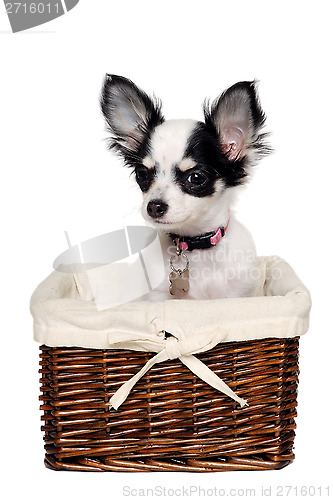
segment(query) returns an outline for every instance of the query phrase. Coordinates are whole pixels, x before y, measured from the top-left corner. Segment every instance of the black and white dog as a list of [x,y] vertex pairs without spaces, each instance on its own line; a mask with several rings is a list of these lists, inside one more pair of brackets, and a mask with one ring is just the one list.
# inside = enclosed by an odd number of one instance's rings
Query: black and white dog
[[[173,277],[187,277],[177,285],[171,281],[170,293],[179,298],[204,299],[250,296],[254,293],[259,274],[254,244],[251,235],[235,218],[231,208],[239,188],[246,180],[252,166],[270,150],[265,141],[267,135],[261,131],[266,120],[257,96],[255,82],[240,82],[227,89],[211,104],[204,102],[204,122],[187,119],[181,120],[165,120],[162,114],[160,101],[151,98],[131,81],[119,76],[107,75],[102,89],[101,106],[111,135],[110,146],[122,156],[126,165],[134,170],[137,182],[143,194],[143,216],[160,230],[162,244],[166,255],[167,277],[169,277],[169,258],[177,251],[180,262],[175,263]],[[161,286],[157,301],[170,296],[168,282]]]

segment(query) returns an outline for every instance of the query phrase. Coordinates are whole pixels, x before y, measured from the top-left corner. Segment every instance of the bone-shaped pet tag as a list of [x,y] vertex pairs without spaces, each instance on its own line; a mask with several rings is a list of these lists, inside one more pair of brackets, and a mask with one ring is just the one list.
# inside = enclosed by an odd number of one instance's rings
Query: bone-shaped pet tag
[[174,270],[170,272],[169,277],[170,285],[169,290],[171,295],[177,295],[182,293],[183,292],[187,292],[189,289],[189,270],[190,269],[186,268],[183,270]]

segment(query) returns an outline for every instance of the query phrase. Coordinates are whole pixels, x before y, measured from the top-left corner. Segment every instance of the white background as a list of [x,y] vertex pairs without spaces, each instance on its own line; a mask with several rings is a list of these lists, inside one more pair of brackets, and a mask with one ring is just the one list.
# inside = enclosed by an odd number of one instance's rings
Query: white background
[[[11,492],[9,498],[32,494],[35,499],[76,498],[122,498],[125,484],[135,488],[159,485],[169,487],[193,485],[209,488],[257,488],[257,497],[261,497],[261,487],[272,487],[272,498],[277,486],[328,486],[331,478],[331,425],[332,271],[330,262],[332,245],[332,81],[330,73],[332,54],[332,10],[329,2],[203,1],[82,1],[66,15],[45,25],[23,33],[12,34],[2,4],[0,8],[0,76],[1,252],[2,353],[1,358],[1,451],[2,469]],[[235,472],[219,474],[105,474],[53,472],[43,467],[43,446],[38,405],[38,346],[32,341],[32,319],[29,313],[29,299],[36,285],[51,272],[53,259],[67,247],[63,231],[68,231],[73,243],[109,231],[126,217],[135,215],[140,202],[140,194],[119,161],[106,149],[105,130],[98,103],[101,83],[106,72],[128,76],[149,93],[155,92],[163,101],[167,118],[201,118],[201,104],[205,97],[215,97],[228,86],[240,80],[258,78],[262,105],[267,114],[267,129],[273,132],[271,140],[276,152],[261,163],[238,204],[238,217],[252,232],[260,255],[279,254],[291,264],[311,291],[313,302],[310,332],[301,340],[300,379],[295,463],[280,472]]]

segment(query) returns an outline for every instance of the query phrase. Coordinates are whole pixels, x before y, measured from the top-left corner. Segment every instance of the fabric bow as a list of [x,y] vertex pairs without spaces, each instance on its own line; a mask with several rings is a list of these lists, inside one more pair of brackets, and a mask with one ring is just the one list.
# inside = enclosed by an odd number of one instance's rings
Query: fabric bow
[[207,351],[217,345],[221,340],[221,332],[216,330],[207,334],[203,334],[181,339],[180,340],[172,336],[165,339],[163,332],[155,336],[156,341],[150,336],[140,338],[134,334],[123,334],[122,339],[115,342],[110,338],[109,339],[113,349],[121,348],[126,349],[130,348],[136,350],[136,346],[141,350],[148,350],[158,353],[146,363],[142,369],[130,379],[121,386],[110,399],[110,408],[118,409],[125,400],[136,383],[157,363],[163,362],[167,360],[179,359],[185,365],[199,378],[219,391],[229,396],[243,407],[247,405],[246,401],[236,395],[234,391],[209,368],[202,362],[195,357],[194,354]]

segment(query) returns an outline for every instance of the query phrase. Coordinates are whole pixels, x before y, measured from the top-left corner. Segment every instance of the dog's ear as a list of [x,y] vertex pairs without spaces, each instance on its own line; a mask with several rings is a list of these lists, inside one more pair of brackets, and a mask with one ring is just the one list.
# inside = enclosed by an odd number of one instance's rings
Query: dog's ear
[[164,121],[161,111],[161,105],[159,101],[155,99],[151,99],[146,93],[141,90],[130,80],[116,75],[106,75],[101,95],[101,108],[107,122],[108,128],[111,134],[110,145],[124,155],[133,154],[138,152],[148,133]]
[[228,89],[223,93],[210,105],[206,102],[204,105],[205,121],[208,128],[218,135],[223,153],[227,156],[228,160],[232,162],[241,161],[243,168],[255,162],[262,156],[270,152],[270,149],[265,142],[267,134],[261,132],[265,122],[266,118],[259,101],[257,94],[255,82],[239,82]]

